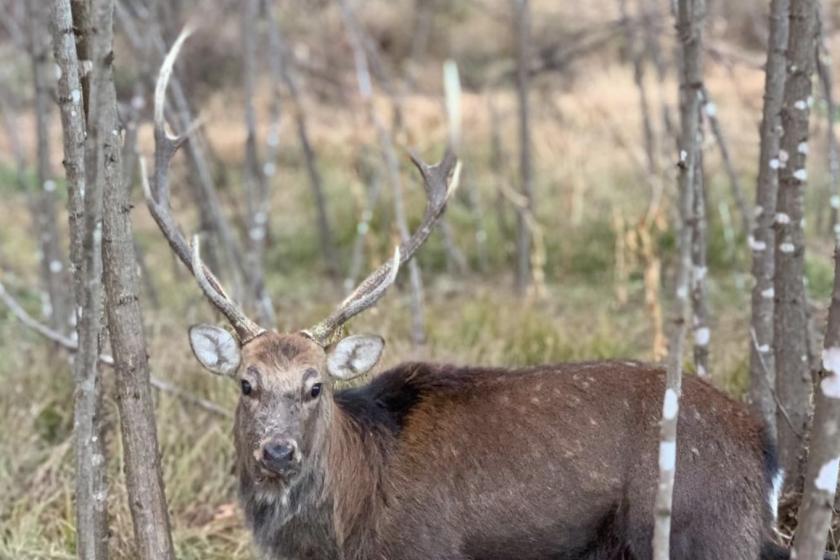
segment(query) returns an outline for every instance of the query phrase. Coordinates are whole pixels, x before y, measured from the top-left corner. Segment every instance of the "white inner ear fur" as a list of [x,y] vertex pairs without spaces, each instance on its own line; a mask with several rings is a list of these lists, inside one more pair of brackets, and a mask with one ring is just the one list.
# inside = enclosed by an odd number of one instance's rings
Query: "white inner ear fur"
[[327,362],[327,368],[330,375],[341,380],[348,380],[367,372],[376,365],[384,349],[384,341],[381,336],[371,335],[354,335],[345,338],[338,342],[333,348],[328,351]]
[[208,370],[218,375],[233,376],[237,370],[241,359],[239,343],[226,329],[209,325],[195,325],[189,329],[190,344],[194,354],[200,363]]

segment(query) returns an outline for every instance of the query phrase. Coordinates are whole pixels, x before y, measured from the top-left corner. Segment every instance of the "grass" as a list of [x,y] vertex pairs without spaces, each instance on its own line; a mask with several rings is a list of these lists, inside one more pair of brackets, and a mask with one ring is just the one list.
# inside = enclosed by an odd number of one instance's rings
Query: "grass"
[[[426,281],[428,344],[420,350],[410,347],[407,291],[394,289],[380,305],[352,323],[352,330],[381,333],[388,342],[382,369],[409,358],[510,366],[552,362],[620,357],[651,359],[652,330],[639,269],[630,271],[627,304],[615,300],[613,208],[619,208],[629,223],[635,223],[647,206],[648,190],[631,157],[613,141],[608,125],[635,139],[639,126],[635,93],[628,69],[607,65],[569,91],[558,91],[552,98],[563,119],[535,103],[536,213],[546,231],[548,296],[544,301],[524,301],[513,295],[510,263],[511,239],[494,212],[496,181],[515,183],[515,104],[509,91],[496,92],[502,118],[506,176],[496,177],[489,167],[489,130],[485,96],[471,93],[464,97],[466,188],[475,188],[487,237],[488,270],[465,277],[449,276],[441,237],[435,234],[419,256]],[[0,419],[0,560],[74,558],[72,387],[67,356],[24,329],[0,309]],[[179,559],[255,559],[235,498],[231,421],[195,408],[167,394],[156,394],[156,414],[166,487]],[[266,257],[268,289],[274,298],[280,329],[297,329],[319,320],[343,294],[325,278],[314,227],[314,210],[290,119],[285,119],[281,162],[273,186],[271,222],[273,242]],[[238,394],[233,384],[201,372],[187,348],[186,327],[198,321],[216,321],[191,281],[173,261],[139,199],[132,217],[162,303],[144,310],[153,373],[232,410]],[[712,370],[715,383],[737,397],[742,395],[747,381],[749,258],[743,240],[729,234],[720,206],[733,204],[713,146],[707,147],[710,188],[709,288],[712,316]],[[353,171],[359,145],[374,138],[351,111],[310,101],[311,124],[345,271],[364,189],[363,180]],[[0,267],[16,272],[3,279],[33,314],[38,315],[37,276],[37,260],[30,230],[25,195],[15,190],[13,166],[0,162]],[[744,185],[753,188],[758,106],[742,101],[761,99],[761,73],[746,69],[735,78],[712,67],[708,74]],[[117,409],[109,395],[107,405],[112,559],[132,560],[131,523],[123,481]],[[210,99],[202,112],[212,144],[232,170],[226,183],[229,194],[239,196],[237,170],[244,142],[240,115],[231,110],[227,93]],[[427,154],[438,152],[446,133],[438,100],[411,95],[405,99],[407,136]],[[825,304],[831,285],[830,243],[809,224],[808,284],[817,304]],[[447,212],[457,243],[477,266],[472,211],[460,195]],[[372,266],[385,258],[393,244],[387,193],[373,220],[368,250]],[[663,303],[667,312],[672,285],[674,235],[669,229],[659,233],[656,243],[663,260]],[[192,213],[180,184],[186,172],[180,156],[173,171],[177,211],[190,231]],[[406,198],[414,224],[422,213],[422,189],[404,165]],[[817,192],[809,192],[809,210],[824,205]],[[149,130],[142,131],[142,151],[150,153]],[[112,395],[112,373],[104,371],[107,394]],[[811,165],[824,165],[817,155]]]

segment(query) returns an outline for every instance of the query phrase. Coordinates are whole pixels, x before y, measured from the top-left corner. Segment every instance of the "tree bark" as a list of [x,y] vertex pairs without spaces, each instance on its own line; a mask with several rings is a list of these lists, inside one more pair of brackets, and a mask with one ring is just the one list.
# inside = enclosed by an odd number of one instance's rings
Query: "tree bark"
[[785,51],[788,39],[789,12],[789,0],[770,0],[769,33],[765,73],[764,102],[760,132],[760,149],[756,195],[755,217],[749,244],[752,254],[752,273],[755,280],[751,298],[750,383],[749,391],[750,399],[762,416],[774,441],[776,437],[776,421],[775,382],[776,378],[773,325],[775,292],[774,285],[774,263],[775,231],[773,226],[778,190],[779,146],[781,134],[781,111],[785,79]]
[[517,60],[516,83],[519,115],[520,173],[520,191],[526,202],[527,207],[518,209],[517,220],[516,266],[515,286],[518,293],[525,294],[530,280],[530,251],[531,237],[525,216],[526,212],[533,212],[534,204],[533,200],[531,140],[529,96],[530,30],[530,13],[529,0],[513,0],[515,15],[516,56]]
[[328,274],[334,279],[338,278],[340,267],[333,237],[332,230],[323,183],[314,149],[310,140],[308,122],[298,84],[294,74],[295,70],[292,54],[288,48],[277,24],[271,21],[270,40],[274,46],[272,56],[278,65],[276,70],[280,72],[280,77],[285,84],[292,101],[292,111],[297,133],[303,154],[309,181],[316,207],[319,240],[322,254]]
[[703,111],[709,123],[712,134],[718,146],[725,171],[729,181],[733,197],[741,219],[741,231],[746,238],[750,233],[751,221],[747,203],[737,173],[734,168],[727,143],[719,120],[717,116],[717,106],[710,97],[708,91],[704,88],[702,93],[703,97]]
[[247,0],[243,9],[241,32],[243,47],[243,78],[245,106],[245,117],[247,134],[245,150],[246,154],[245,173],[246,197],[247,202],[248,260],[250,295],[254,299],[259,323],[267,325],[275,325],[275,317],[272,302],[265,286],[264,257],[266,240],[268,235],[270,207],[268,178],[261,163],[257,145],[256,114],[253,102],[255,92],[257,71],[257,56],[258,16],[260,0]]
[[830,213],[830,228],[836,239],[840,239],[840,225],[838,225],[838,208],[840,208],[840,149],[834,127],[834,120],[837,114],[837,107],[833,95],[833,75],[831,61],[831,57],[824,39],[828,34],[826,29],[827,21],[818,11],[819,44],[816,59],[817,71],[822,89],[822,93],[826,106],[827,119],[826,136],[826,155],[829,173]]
[[37,159],[36,171],[38,187],[33,197],[33,216],[41,257],[41,267],[43,287],[48,295],[49,305],[44,307],[49,325],[63,333],[68,332],[72,323],[69,298],[65,288],[67,281],[64,251],[61,244],[58,228],[56,183],[52,176],[49,130],[52,112],[52,94],[48,74],[54,71],[49,55],[51,45],[48,20],[48,7],[46,3],[26,2],[29,27],[29,46],[34,86],[34,110],[36,127]]
[[[346,0],[338,0],[343,19],[354,54],[359,92],[365,104],[369,119],[375,129],[387,175],[392,188],[395,219],[402,244],[406,242],[410,236],[404,207],[402,179],[399,170],[399,163],[391,136],[376,111],[373,101],[373,87],[363,40],[355,19]],[[422,278],[417,259],[410,259],[408,263],[411,292],[411,312],[412,316],[411,337],[414,345],[419,346],[425,343],[426,339],[424,309],[423,303],[424,299]]]
[[798,525],[794,540],[793,550],[795,557],[804,560],[822,560],[831,523],[838,478],[838,466],[840,462],[840,386],[840,243],[835,248],[835,277],[822,358],[819,388],[815,396],[815,409],[809,446],[807,465],[805,469],[805,487],[802,504],[798,517]]
[[149,365],[139,298],[139,284],[130,215],[131,206],[126,185],[122,178],[121,155],[112,64],[114,0],[98,0],[95,11],[98,47],[93,58],[93,67],[97,77],[99,102],[96,124],[102,149],[102,171],[97,178],[103,185],[102,253],[104,282],[107,299],[108,327],[115,364],[117,395],[125,461],[125,475],[138,558],[145,560],[175,559],[163,485],[150,383]]
[[97,148],[98,128],[86,126],[85,119],[97,105],[96,90],[87,78],[83,84],[80,78],[80,60],[90,60],[90,41],[93,24],[87,0],[76,0],[71,7],[70,0],[55,0],[52,11],[52,28],[55,59],[61,73],[58,82],[58,99],[63,129],[64,163],[67,181],[70,242],[70,258],[73,275],[73,291],[76,302],[76,329],[79,351],[74,363],[74,421],[76,476],[76,549],[79,560],[103,560],[108,558],[108,523],[105,448],[102,403],[102,386],[98,368],[102,332],[101,233],[102,194],[97,179],[99,155]]
[[808,424],[812,382],[808,359],[806,296],[804,282],[804,266],[803,193],[807,178],[806,165],[808,146],[808,133],[816,41],[816,0],[791,0],[787,54],[787,70],[781,114],[782,134],[779,155],[779,189],[775,221],[775,265],[774,288],[776,299],[774,311],[774,325],[776,376],[776,392],[783,411],[776,413],[781,464],[786,472],[786,487],[801,488],[804,437]]
[[707,273],[707,234],[706,193],[704,181],[702,146],[703,142],[702,121],[702,116],[698,116],[698,129],[697,150],[693,179],[692,253],[691,293],[694,343],[693,352],[695,369],[698,376],[704,379],[709,379],[709,349],[711,334],[709,323],[709,312],[706,281]]
[[653,545],[653,560],[669,560],[672,502],[677,452],[677,424],[682,378],[682,357],[686,331],[691,311],[689,295],[692,266],[692,231],[696,174],[699,166],[699,127],[703,78],[702,70],[703,28],[706,7],[705,0],[678,0],[676,25],[682,56],[680,72],[680,107],[681,129],[679,144],[679,207],[681,223],[679,233],[679,258],[677,271],[675,312],[670,337],[659,451],[659,483],[655,501]]

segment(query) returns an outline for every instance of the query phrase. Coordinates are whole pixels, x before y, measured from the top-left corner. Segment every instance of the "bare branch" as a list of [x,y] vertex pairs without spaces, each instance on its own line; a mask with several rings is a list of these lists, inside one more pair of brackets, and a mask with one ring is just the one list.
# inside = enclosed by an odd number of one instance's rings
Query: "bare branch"
[[[52,341],[71,353],[77,353],[80,348],[77,341],[65,335],[34,319],[6,289],[0,281],[0,299],[12,313],[22,324],[48,340]],[[196,406],[214,414],[228,418],[232,417],[231,413],[222,407],[208,400],[194,396],[188,391],[162,379],[152,376],[150,379],[152,386],[164,392],[172,394],[186,403]],[[99,354],[98,361],[102,364],[108,366],[114,366],[114,360],[112,356],[107,354]]]

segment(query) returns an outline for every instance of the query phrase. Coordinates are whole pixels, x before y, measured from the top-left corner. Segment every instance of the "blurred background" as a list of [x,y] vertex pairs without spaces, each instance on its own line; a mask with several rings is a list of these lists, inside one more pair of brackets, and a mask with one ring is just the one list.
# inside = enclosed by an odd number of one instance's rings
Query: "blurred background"
[[[529,0],[530,32],[525,34],[517,3],[498,0],[264,0],[252,14],[237,0],[118,1],[115,14],[114,68],[126,145],[134,134],[139,157],[152,160],[151,91],[163,53],[187,22],[195,29],[179,57],[169,100],[172,128],[182,131],[196,118],[201,125],[171,166],[173,208],[186,233],[202,232],[209,264],[255,315],[285,331],[301,329],[324,317],[366,273],[389,257],[400,236],[400,209],[410,230],[419,223],[425,204],[421,182],[407,155],[412,149],[432,163],[452,141],[463,163],[460,185],[440,225],[416,258],[423,300],[407,269],[381,305],[354,321],[350,330],[379,333],[388,341],[382,368],[411,358],[502,366],[617,357],[661,360],[676,263],[677,43],[670,3],[662,0]],[[136,161],[128,157],[135,205],[131,211],[141,261],[142,301],[153,375],[170,387],[154,394],[165,481],[179,559],[255,558],[235,500],[231,417],[239,393],[234,383],[205,374],[190,353],[185,332],[192,323],[218,321],[188,273],[172,254],[145,207]],[[754,205],[768,25],[768,2],[709,0],[705,29],[705,138],[703,148],[707,194],[710,370],[713,383],[741,399],[748,384],[751,258],[744,226]],[[13,314],[0,307],[0,558],[74,558],[72,387],[67,354],[17,322]],[[32,45],[41,40],[23,1],[2,0],[4,20],[0,26],[0,70],[3,126],[0,143],[0,278],[32,317],[55,324],[55,311],[41,280],[45,261],[38,217],[43,185],[55,203],[54,222],[66,255],[67,221],[60,119],[54,103],[55,72],[50,50],[32,58]],[[833,278],[833,191],[827,155],[828,131],[840,118],[829,114],[822,89],[815,83],[806,201],[806,281],[819,341]],[[132,558],[130,516],[122,483],[120,442],[112,426],[109,499],[114,558]],[[824,53],[840,53],[840,1],[823,1]],[[530,149],[522,156],[522,89],[527,90]],[[34,73],[51,93],[45,110],[38,110]],[[106,395],[106,421],[116,424],[116,403]],[[530,242],[524,253],[517,246],[518,228],[525,228]],[[247,150],[251,109],[256,160]],[[840,59],[825,57],[838,76]]]

